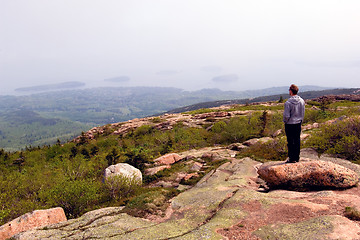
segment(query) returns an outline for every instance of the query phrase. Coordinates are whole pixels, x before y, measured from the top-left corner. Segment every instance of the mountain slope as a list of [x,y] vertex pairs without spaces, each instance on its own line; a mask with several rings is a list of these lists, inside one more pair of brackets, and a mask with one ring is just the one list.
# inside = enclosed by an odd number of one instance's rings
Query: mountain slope
[[[207,108],[218,107],[222,105],[231,104],[246,104],[259,102],[276,101],[281,98],[285,99],[289,97],[288,92],[287,94],[281,93],[283,94],[271,95],[265,95],[260,97],[241,99],[229,100],[225,100],[206,102],[199,103],[179,108],[174,109],[166,112],[167,113],[177,113],[196,110],[203,108]],[[332,95],[353,94],[360,95],[359,88],[354,88],[350,89],[333,89],[316,91],[312,91],[300,92],[299,95],[304,99],[311,99],[320,97],[326,95]]]

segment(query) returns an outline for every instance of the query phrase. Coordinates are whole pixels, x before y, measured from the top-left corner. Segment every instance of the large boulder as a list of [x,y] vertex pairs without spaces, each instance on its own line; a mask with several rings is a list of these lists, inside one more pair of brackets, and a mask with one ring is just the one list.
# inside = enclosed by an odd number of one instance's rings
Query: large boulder
[[302,162],[285,164],[283,163],[267,163],[260,166],[257,171],[261,179],[265,180],[270,187],[275,188],[293,188],[297,189],[302,188],[306,189],[313,188],[321,189],[324,188],[347,188],[355,186],[358,182],[358,176],[354,171],[347,168],[331,162],[316,160]]
[[32,212],[23,215],[5,224],[0,227],[0,240],[7,239],[18,233],[40,227],[65,221],[67,221],[64,211],[61,207],[56,207],[58,208],[54,208],[43,210],[36,210]]
[[105,181],[109,178],[116,176],[121,176],[127,178],[133,178],[140,183],[142,183],[142,174],[140,170],[126,163],[118,163],[120,164],[112,165],[111,165],[105,169],[105,171],[104,175]]

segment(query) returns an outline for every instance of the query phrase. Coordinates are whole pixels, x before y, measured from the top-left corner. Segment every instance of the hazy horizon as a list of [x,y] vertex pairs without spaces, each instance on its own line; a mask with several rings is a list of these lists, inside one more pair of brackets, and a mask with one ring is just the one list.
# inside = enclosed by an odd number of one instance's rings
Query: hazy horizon
[[[350,0],[341,2],[336,0],[301,1],[289,0],[259,1],[181,0],[109,0],[105,1],[95,0],[0,0],[0,95],[13,93],[16,88],[72,81],[86,82],[87,87],[110,86],[152,86],[175,87],[187,90],[197,90],[205,88],[239,91],[285,86],[294,83],[301,85],[315,85],[325,87],[359,87],[360,65],[360,32],[356,30],[360,22],[360,1]],[[119,78],[125,81],[116,83],[103,80]]]

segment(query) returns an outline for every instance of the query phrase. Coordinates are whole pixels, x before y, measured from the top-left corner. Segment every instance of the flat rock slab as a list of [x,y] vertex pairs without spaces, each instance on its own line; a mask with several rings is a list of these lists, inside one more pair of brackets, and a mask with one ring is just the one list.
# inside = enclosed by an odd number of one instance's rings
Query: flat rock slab
[[199,182],[195,186],[172,199],[171,206],[169,210],[172,214],[161,222],[153,222],[145,219],[133,217],[121,212],[121,208],[112,208],[102,209],[90,212],[77,219],[70,220],[62,224],[52,225],[45,228],[29,231],[16,235],[13,239],[88,239],[190,239],[222,239],[221,234],[217,233],[217,229],[229,227],[237,222],[238,219],[245,215],[242,211],[224,207],[235,194],[242,188],[247,188],[250,178],[256,178],[257,175],[254,166],[259,163],[248,158],[243,159],[234,159],[230,162],[224,164],[217,169],[209,173]]
[[284,188],[297,189],[302,188],[306,189],[311,188],[321,189],[336,188],[349,188],[355,186],[358,182],[358,175],[352,170],[343,166],[327,161],[314,160],[312,161],[307,161],[295,163],[266,163],[260,166],[258,170],[259,177],[267,182],[270,187],[277,188]]
[[285,240],[307,240],[309,239],[314,240],[333,239],[352,240],[360,238],[360,229],[359,225],[344,217],[335,215],[333,216],[323,216],[300,222],[292,224],[285,224],[271,225],[264,226],[254,232],[254,235],[261,239],[276,240],[280,239]]

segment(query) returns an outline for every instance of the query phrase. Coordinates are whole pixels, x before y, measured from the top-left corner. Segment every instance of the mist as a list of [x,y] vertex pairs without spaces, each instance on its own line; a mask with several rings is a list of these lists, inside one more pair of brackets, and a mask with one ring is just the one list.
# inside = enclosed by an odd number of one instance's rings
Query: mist
[[[302,1],[282,0],[267,1],[263,0],[252,1],[188,0],[103,0],[0,0],[0,94],[13,94],[16,88],[45,84],[72,81],[84,82],[87,87],[112,86],[154,86],[175,87],[187,90],[196,90],[204,88],[215,88],[238,91],[288,85],[295,83],[299,85],[315,85],[327,87],[359,87],[360,65],[360,32],[356,30],[360,23],[360,2],[356,0],[341,1],[335,0]],[[125,77],[128,81],[103,81]]]

